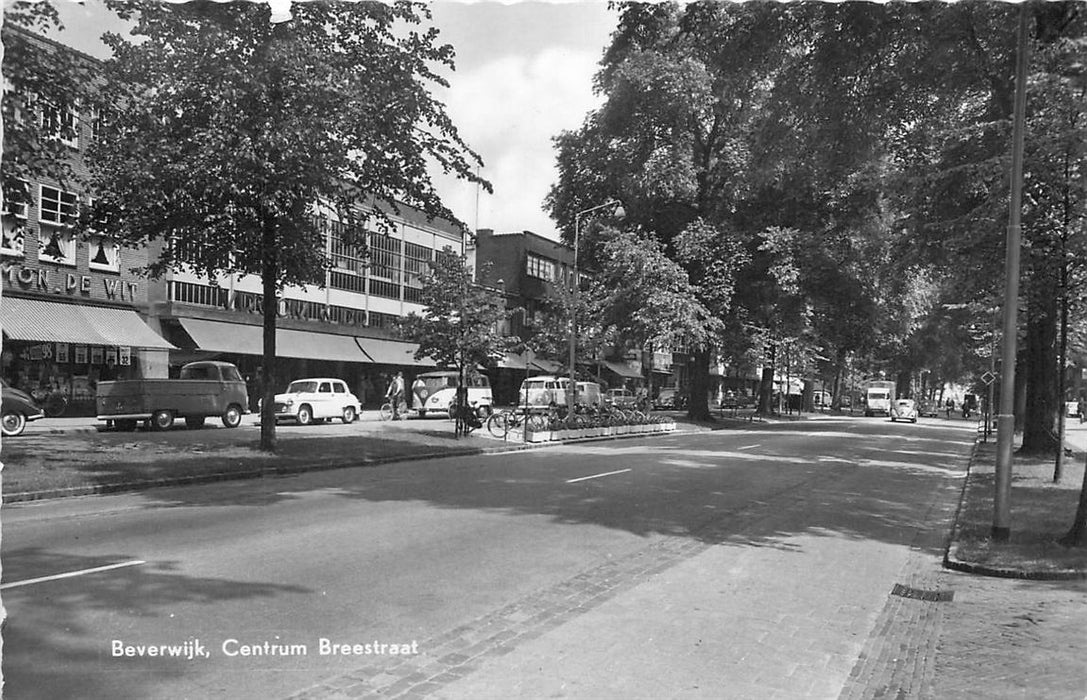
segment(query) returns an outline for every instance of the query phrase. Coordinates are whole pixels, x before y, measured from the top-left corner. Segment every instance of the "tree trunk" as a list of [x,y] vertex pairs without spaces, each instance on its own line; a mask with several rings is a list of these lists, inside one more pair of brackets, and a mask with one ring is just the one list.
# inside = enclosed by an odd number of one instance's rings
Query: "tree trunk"
[[263,227],[262,238],[263,250],[262,277],[263,355],[262,376],[263,398],[260,422],[261,426],[259,447],[262,451],[275,452],[276,448],[275,413],[274,398],[277,384],[276,371],[276,331],[278,308],[277,291],[278,263],[275,243],[276,233],[274,217],[266,215]]
[[1071,547],[1079,547],[1087,543],[1087,464],[1085,464],[1084,477],[1077,508],[1072,527],[1069,531],[1060,541],[1061,544]]
[[691,420],[706,421],[712,420],[708,405],[710,352],[706,349],[692,353],[688,416]]
[[762,374],[760,384],[757,414],[761,416],[769,416],[772,412],[772,396],[776,357],[776,345],[771,345],[770,364],[762,368]]
[[1056,359],[1055,355],[1056,335],[1056,294],[1041,274],[1035,277],[1035,283],[1046,286],[1044,290],[1036,289],[1030,296],[1028,304],[1026,371],[1027,375],[1023,439],[1020,454],[1051,455],[1058,447],[1054,428],[1056,421]]

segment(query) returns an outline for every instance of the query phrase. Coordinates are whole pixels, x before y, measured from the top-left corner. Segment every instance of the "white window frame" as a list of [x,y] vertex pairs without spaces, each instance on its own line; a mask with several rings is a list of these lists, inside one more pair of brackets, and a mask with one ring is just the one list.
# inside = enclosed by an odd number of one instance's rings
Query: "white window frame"
[[[39,213],[39,223],[45,225],[70,227],[79,215],[79,196],[75,193],[65,191],[53,186],[40,184],[38,193]],[[57,205],[56,210],[49,209],[50,218],[46,218],[45,200],[45,189],[54,190],[57,194],[56,198],[50,198],[51,202],[55,201]]]

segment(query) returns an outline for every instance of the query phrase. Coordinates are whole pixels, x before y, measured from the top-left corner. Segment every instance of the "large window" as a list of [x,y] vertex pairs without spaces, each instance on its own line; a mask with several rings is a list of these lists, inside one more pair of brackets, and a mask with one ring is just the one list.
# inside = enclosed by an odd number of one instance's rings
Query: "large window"
[[[370,232],[368,236],[371,256],[371,273],[372,277],[388,280],[395,284],[399,284],[400,280],[401,252],[401,240],[376,232]],[[399,298],[397,294],[394,298]]]
[[429,262],[431,258],[431,249],[421,245],[405,242],[404,246],[405,282],[407,286],[418,289],[422,288],[422,276],[429,272]]
[[78,196],[74,193],[62,191],[56,188],[43,185],[40,188],[40,222],[57,225],[69,225],[74,223],[78,213]]
[[29,184],[24,181],[19,181],[24,188],[23,192],[4,192],[4,207],[2,219],[2,241],[0,241],[0,254],[11,256],[23,256],[25,251],[26,225],[29,207],[27,201],[29,194]]
[[79,148],[79,123],[77,113],[68,106],[54,104],[43,100],[39,102],[42,133],[48,137],[58,139],[63,143],[73,148]]
[[532,253],[527,253],[526,272],[528,276],[550,281],[555,280],[555,261]]
[[76,245],[75,237],[69,228],[75,221],[78,215],[78,198],[76,194],[41,184],[39,192],[39,217],[40,229],[38,258],[42,261],[74,266]]

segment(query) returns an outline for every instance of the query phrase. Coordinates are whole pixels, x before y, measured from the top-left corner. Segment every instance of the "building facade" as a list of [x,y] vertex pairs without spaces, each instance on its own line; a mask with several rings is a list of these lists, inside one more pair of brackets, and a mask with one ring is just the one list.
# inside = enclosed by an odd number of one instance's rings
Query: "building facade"
[[[415,359],[417,345],[396,339],[395,329],[400,319],[411,313],[422,313],[425,307],[419,302],[423,276],[434,256],[445,250],[460,255],[464,244],[462,230],[451,222],[427,219],[423,214],[400,203],[399,213],[387,212],[395,224],[389,231],[366,230],[363,239],[350,242],[334,212],[317,210],[316,216],[326,235],[326,249],[332,264],[321,284],[287,288],[277,300],[276,380],[279,391],[292,379],[325,375],[345,379],[367,407],[379,406],[392,375],[401,370],[408,377],[434,367],[433,361]],[[187,272],[171,272],[151,287],[150,321],[177,349],[171,353],[171,368],[196,359],[221,359],[235,363],[249,382],[253,410],[264,387],[259,384],[263,359],[263,287],[259,276],[221,275],[212,280]],[[364,207],[379,206],[370,200],[359,204]]]
[[[511,317],[510,333],[528,341],[540,322],[546,298],[558,295],[558,289],[570,283],[574,259],[573,248],[529,231],[498,233],[490,229],[479,229],[476,238],[476,265],[479,283],[503,291],[508,308],[523,310]],[[671,372],[671,353],[624,352],[616,349],[608,357],[578,358],[579,375],[594,377],[607,387],[637,389],[649,387],[656,375],[658,387],[666,384]],[[567,358],[546,359],[534,356],[529,350],[519,357],[507,357],[495,380],[496,400],[515,400],[520,380],[535,374],[567,373]]]
[[[95,388],[98,381],[121,378],[166,376],[172,345],[148,326],[150,285],[131,270],[147,263],[147,251],[121,248],[106,232],[88,237],[75,236],[73,225],[81,207],[89,202],[89,195],[48,176],[20,182],[27,195],[19,204],[10,192],[5,192],[0,247],[0,327],[4,331],[0,363],[6,383],[25,390],[50,407],[57,406],[68,415],[91,415],[94,411]],[[76,181],[87,172],[84,156],[94,134],[92,115],[82,114],[71,106],[59,104],[48,95],[18,95],[5,86],[5,100],[16,102],[18,119],[36,120],[41,137],[58,140]],[[19,32],[20,38],[41,51],[71,51],[74,57],[88,66],[98,66],[97,60],[14,27],[5,27],[5,32]]]

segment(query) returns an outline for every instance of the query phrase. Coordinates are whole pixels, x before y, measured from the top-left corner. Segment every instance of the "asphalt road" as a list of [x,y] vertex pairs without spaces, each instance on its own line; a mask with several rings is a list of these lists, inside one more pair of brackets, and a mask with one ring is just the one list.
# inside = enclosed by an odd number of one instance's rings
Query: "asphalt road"
[[[385,644],[432,657],[460,641],[449,631],[472,626],[497,611],[538,601],[610,563],[617,567],[594,586],[606,592],[617,577],[630,584],[597,600],[630,601],[636,619],[576,628],[588,622],[593,605],[584,605],[534,642],[521,643],[508,657],[447,676],[441,692],[450,697],[526,697],[564,677],[569,697],[645,697],[644,676],[664,680],[678,668],[667,644],[650,658],[620,648],[688,614],[728,633],[705,658],[682,651],[685,661],[728,671],[727,677],[707,676],[692,697],[726,697],[728,688],[758,690],[779,664],[804,665],[809,656],[816,676],[799,674],[795,697],[840,690],[903,565],[928,530],[933,505],[953,502],[973,434],[971,426],[942,421],[904,424],[875,419],[841,418],[423,462],[4,507],[3,598],[9,617],[4,637],[5,698],[284,698],[321,682],[343,688],[379,676],[394,685],[401,656],[321,654],[321,644]],[[623,564],[647,555],[706,610],[658,606],[659,581]],[[571,658],[536,649],[574,631],[583,642],[593,631],[618,640]],[[749,616],[754,609],[775,610],[780,621],[796,616],[806,622],[768,630]],[[626,659],[605,674],[593,653]],[[514,638],[528,621],[511,618],[502,639]],[[149,656],[151,647],[195,658]],[[456,667],[460,660],[447,653],[438,664]],[[621,671],[631,686],[614,686]],[[245,655],[254,648],[279,655]],[[546,671],[540,653],[552,654]]]

